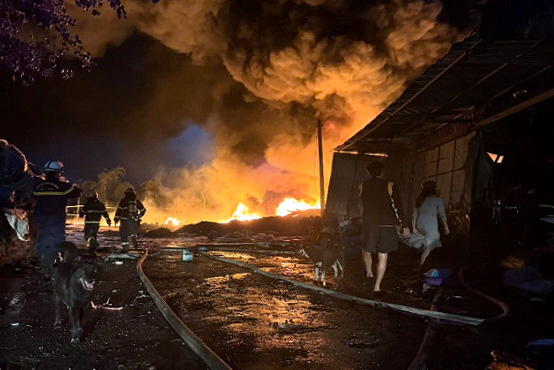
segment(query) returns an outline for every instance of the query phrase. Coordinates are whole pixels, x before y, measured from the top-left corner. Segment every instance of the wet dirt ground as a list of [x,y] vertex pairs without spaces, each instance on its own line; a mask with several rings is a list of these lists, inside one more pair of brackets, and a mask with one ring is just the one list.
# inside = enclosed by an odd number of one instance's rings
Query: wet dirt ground
[[[215,261],[196,254],[193,262],[183,262],[180,252],[168,252],[150,257],[146,262],[145,270],[167,302],[189,327],[234,368],[243,369],[407,369],[418,351],[428,324],[422,318],[339,300],[286,283],[264,277],[243,268]],[[518,355],[523,358],[532,357],[536,369],[553,369],[551,361],[532,354],[525,344],[528,340],[548,336],[553,321],[540,321],[549,305],[539,302],[532,317],[528,315],[528,308],[509,302],[514,308],[509,319],[477,326],[439,325],[427,362],[429,369],[483,369],[491,362],[490,351],[498,348]],[[212,254],[248,263],[266,271],[309,283],[313,276],[312,266],[307,260],[293,256],[266,256],[262,254],[211,252]],[[500,312],[499,307],[472,296],[459,287],[448,287],[437,304],[438,309],[483,318],[496,317]],[[392,293],[382,300],[429,309],[431,297],[405,293],[403,260],[399,255],[392,265],[385,285]],[[329,278],[328,288],[363,297],[369,297],[369,287],[357,282],[358,276],[350,276],[342,287]]]
[[[341,300],[261,276],[243,268],[222,263],[197,254],[192,262],[184,262],[180,251],[159,251],[145,261],[144,270],[169,305],[201,339],[235,369],[406,369],[415,357],[428,324],[421,318]],[[31,260],[5,266],[0,271],[0,369],[136,369],[202,369],[206,366],[188,349],[165,321],[136,275],[136,260],[123,260],[121,265],[105,259],[111,251],[101,248],[96,261],[105,268],[93,302],[100,304],[110,299],[110,307],[123,310],[88,310],[85,314],[85,335],[81,344],[71,345],[66,315],[61,331],[53,328],[52,290],[48,283],[42,281]],[[509,320],[479,327],[440,325],[428,362],[429,369],[483,369],[492,361],[489,352],[495,348],[516,352],[530,339],[544,338],[553,332],[552,320],[545,321],[550,306],[540,302],[524,300],[522,306],[533,305],[533,315],[514,310]],[[428,308],[432,299],[410,289],[417,289],[417,283],[409,284],[412,255],[399,253],[392,257],[383,287],[391,292],[384,301]],[[292,255],[283,256],[215,251],[211,253],[251,264],[267,271],[305,282],[311,282],[313,270],[308,260]],[[442,310],[471,316],[492,317],[498,314],[498,308],[475,298],[458,288],[448,289],[437,306]],[[338,285],[328,274],[328,288],[368,298],[371,290],[356,274],[348,274],[344,285]],[[184,238],[163,240],[142,238],[142,246],[179,247],[194,245],[199,239]],[[114,232],[101,234],[101,245],[113,247],[119,243]],[[82,244],[80,232],[72,231],[69,238]],[[537,362],[536,370],[553,368]],[[508,301],[510,305],[518,306],[516,301]]]
[[[199,256],[191,263],[185,263],[177,256],[165,255],[151,259],[145,266],[145,270],[165,299],[186,324],[233,367],[239,369],[361,369],[378,368],[383,364],[396,369],[407,368],[417,351],[417,346],[410,343],[420,343],[425,327],[423,322],[389,312],[375,311],[333,299],[247,272],[241,268],[230,266]],[[391,347],[399,348],[397,353],[390,352]],[[415,337],[405,336],[406,332],[414,333]]]
[[[123,260],[121,265],[103,260],[111,253],[102,249],[95,260],[103,269],[101,280],[95,289],[95,294],[92,300],[96,305],[109,301],[109,308],[121,308],[121,310],[89,309],[85,311],[83,326],[85,334],[80,344],[71,344],[67,310],[62,309],[62,327],[54,330],[53,293],[51,283],[43,281],[36,266],[36,261],[28,260],[4,266],[0,270],[0,369],[174,369],[178,368],[195,369],[206,369],[205,365],[186,347],[181,339],[166,322],[136,275],[136,260]],[[101,237],[103,245],[115,245],[118,240],[114,237]]]

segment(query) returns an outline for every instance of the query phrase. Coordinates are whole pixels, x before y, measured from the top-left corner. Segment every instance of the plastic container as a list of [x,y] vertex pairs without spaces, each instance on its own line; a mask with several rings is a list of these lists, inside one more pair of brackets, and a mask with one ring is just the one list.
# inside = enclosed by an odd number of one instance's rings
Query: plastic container
[[193,259],[193,253],[187,250],[183,250],[183,258],[182,256],[183,261],[192,261]]

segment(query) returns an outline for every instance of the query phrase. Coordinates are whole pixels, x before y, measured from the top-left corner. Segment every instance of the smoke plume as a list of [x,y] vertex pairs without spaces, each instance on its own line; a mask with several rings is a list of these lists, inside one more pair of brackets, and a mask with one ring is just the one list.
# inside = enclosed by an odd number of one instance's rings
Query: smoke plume
[[260,214],[273,214],[272,207],[286,196],[316,202],[319,196],[316,170],[315,123],[320,118],[324,124],[324,136],[327,170],[330,169],[331,150],[362,127],[399,96],[405,86],[429,65],[445,54],[460,34],[459,30],[442,20],[445,13],[440,1],[263,0],[165,0],[155,4],[146,1],[132,0],[125,3],[129,19],[119,20],[106,8],[98,18],[72,10],[77,18],[77,34],[98,59],[110,48],[116,47],[132,34],[140,33],[157,40],[166,47],[154,46],[147,50],[149,74],[140,88],[143,97],[124,121],[143,135],[142,140],[163,144],[169,138],[178,136],[193,121],[213,136],[213,144],[204,149],[212,153],[210,163],[159,172],[156,179],[171,202],[163,206],[174,209],[177,202],[187,222],[205,219],[219,220],[228,218],[241,202]]

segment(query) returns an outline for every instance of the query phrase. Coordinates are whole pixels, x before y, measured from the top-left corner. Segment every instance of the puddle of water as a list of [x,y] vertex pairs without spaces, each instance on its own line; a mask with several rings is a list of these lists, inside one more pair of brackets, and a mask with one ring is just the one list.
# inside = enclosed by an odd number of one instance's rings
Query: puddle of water
[[[389,364],[391,368],[406,368],[417,351],[419,342],[406,337],[405,330],[423,333],[425,324],[419,320],[379,310],[350,304],[253,273],[237,267],[223,264],[203,257],[195,258],[194,262],[185,264],[173,257],[155,261],[159,266],[156,273],[146,272],[164,296],[172,292],[189,290],[190,294],[176,296],[168,302],[178,314],[206,343],[235,368],[246,369],[366,369],[377,368],[380,362]],[[254,264],[276,274],[289,275],[295,279],[307,281],[312,279],[313,269],[311,265],[293,257],[259,257],[233,252],[219,252],[217,254]],[[399,357],[389,353],[396,346],[403,348],[406,355]],[[190,285],[191,275],[198,279],[196,284]]]

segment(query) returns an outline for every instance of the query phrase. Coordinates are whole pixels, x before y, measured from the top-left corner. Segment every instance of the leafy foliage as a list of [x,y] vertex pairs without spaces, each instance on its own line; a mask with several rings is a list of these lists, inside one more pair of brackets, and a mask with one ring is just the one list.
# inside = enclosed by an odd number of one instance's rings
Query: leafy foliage
[[[75,26],[75,19],[70,16],[63,0],[1,0],[0,5],[0,63],[4,64],[12,74],[13,80],[18,80],[27,85],[33,82],[37,76],[48,77],[60,75],[64,78],[69,78],[73,76],[73,71],[63,59],[68,56],[72,56],[78,59],[84,69],[89,69],[93,66],[92,55],[87,52],[78,36],[70,32],[71,27]],[[78,7],[91,12],[92,15],[99,15],[99,9],[103,6],[104,0],[73,0]],[[117,14],[119,18],[126,18],[126,13],[121,0],[109,0],[109,5]]]
[[111,169],[104,169],[98,176],[98,181],[87,180],[82,183],[81,186],[85,192],[90,191],[96,191],[100,200],[108,206],[116,206],[123,197],[125,189],[132,187],[131,183],[125,181],[126,171],[122,166]]

